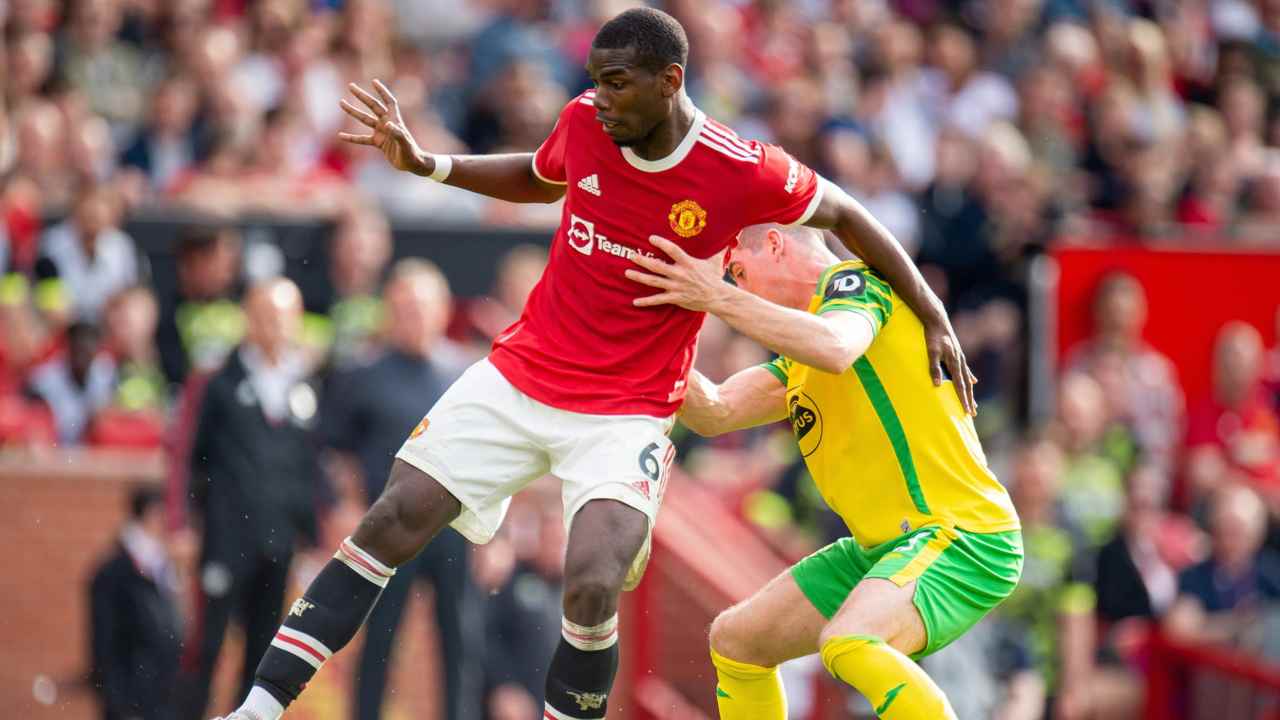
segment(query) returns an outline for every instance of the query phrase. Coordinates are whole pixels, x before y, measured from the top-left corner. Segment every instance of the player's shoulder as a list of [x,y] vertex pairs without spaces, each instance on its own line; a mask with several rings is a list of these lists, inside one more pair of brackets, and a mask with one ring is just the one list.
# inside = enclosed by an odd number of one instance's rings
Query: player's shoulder
[[828,267],[822,274],[817,285],[816,292],[825,300],[847,297],[859,297],[868,289],[889,292],[888,285],[880,275],[863,261],[856,259],[851,259],[838,262]]
[[744,138],[728,126],[715,120],[709,116],[703,115],[702,121],[696,129],[698,144],[708,151],[708,156],[714,158],[726,161],[730,167],[736,167],[743,171],[750,171],[762,165],[764,158],[764,145],[758,141]]

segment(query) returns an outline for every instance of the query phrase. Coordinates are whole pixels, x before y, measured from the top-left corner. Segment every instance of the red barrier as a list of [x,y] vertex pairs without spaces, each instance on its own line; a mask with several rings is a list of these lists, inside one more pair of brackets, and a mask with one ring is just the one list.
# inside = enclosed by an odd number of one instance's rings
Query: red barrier
[[[1255,656],[1230,648],[1182,643],[1155,632],[1150,640],[1150,664],[1147,675],[1144,720],[1193,720],[1210,714],[1217,720],[1280,720],[1280,667]],[[1215,684],[1207,689],[1200,685],[1205,679]],[[1196,713],[1194,709],[1208,705],[1207,712]]]

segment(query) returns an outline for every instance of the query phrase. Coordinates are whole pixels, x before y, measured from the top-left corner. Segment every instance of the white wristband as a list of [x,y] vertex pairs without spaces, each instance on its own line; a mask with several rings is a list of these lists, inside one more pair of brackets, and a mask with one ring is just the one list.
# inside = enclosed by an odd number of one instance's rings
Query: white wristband
[[444,182],[451,173],[453,164],[452,157],[448,155],[432,155],[435,162],[435,169],[427,178],[437,182]]

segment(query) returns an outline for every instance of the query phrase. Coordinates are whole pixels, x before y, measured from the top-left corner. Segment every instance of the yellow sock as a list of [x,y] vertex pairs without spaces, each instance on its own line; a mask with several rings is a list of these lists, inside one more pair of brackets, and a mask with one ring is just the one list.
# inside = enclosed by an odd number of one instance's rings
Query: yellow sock
[[883,720],[955,720],[956,716],[943,692],[916,663],[877,637],[860,635],[851,635],[830,640],[821,648],[822,661],[832,675],[860,691],[873,705],[876,715]]
[[716,691],[720,720],[787,720],[787,706],[781,678],[777,668],[767,668],[731,660],[720,655],[713,649],[711,653],[712,661],[717,671],[718,683]]

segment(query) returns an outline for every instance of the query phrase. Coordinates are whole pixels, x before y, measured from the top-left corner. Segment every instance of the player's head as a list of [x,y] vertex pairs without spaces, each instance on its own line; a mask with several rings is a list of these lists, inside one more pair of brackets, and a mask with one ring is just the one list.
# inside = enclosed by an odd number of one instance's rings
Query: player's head
[[594,104],[607,133],[616,144],[626,146],[638,144],[648,138],[656,126],[670,115],[682,89],[688,52],[688,41],[683,27],[670,15],[652,8],[634,8],[621,13],[604,24],[594,38],[586,69],[597,86]]
[[802,309],[808,304],[822,269],[838,260],[827,248],[819,231],[806,227],[763,224],[747,227],[739,233],[737,246],[728,255],[726,266],[727,278],[741,288],[777,304]]

